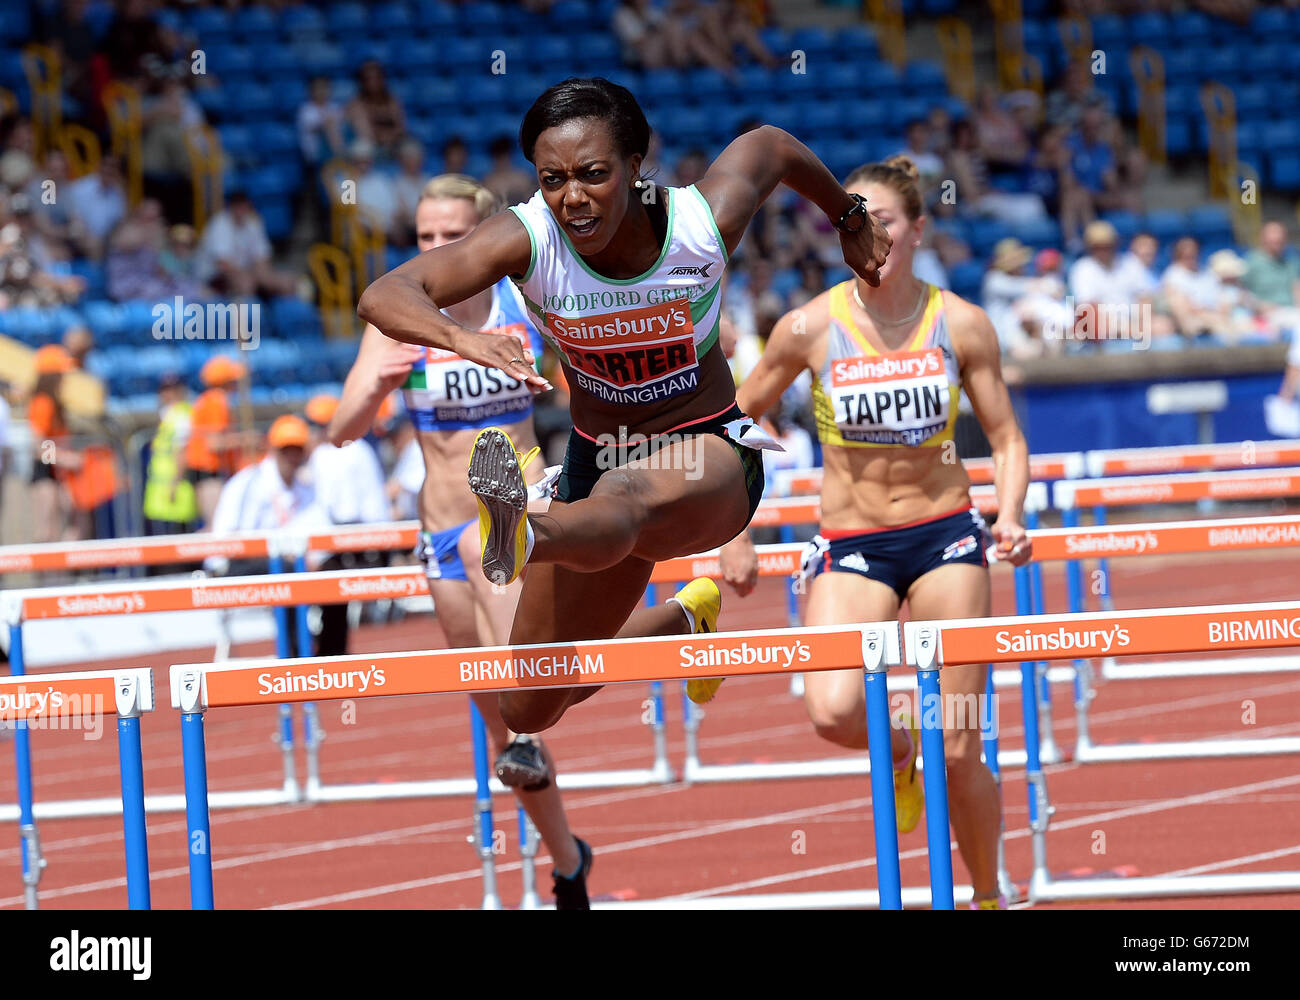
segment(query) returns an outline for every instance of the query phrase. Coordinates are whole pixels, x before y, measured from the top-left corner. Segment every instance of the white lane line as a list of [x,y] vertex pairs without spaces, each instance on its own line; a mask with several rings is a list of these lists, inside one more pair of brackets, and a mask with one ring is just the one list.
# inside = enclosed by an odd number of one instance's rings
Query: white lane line
[[[870,798],[856,798],[827,805],[820,805],[784,812],[721,822],[689,830],[638,838],[624,842],[599,846],[599,855],[604,856],[679,841],[704,837],[762,826],[805,819],[867,806]],[[471,870],[326,896],[293,903],[273,905],[269,909],[302,909],[364,899],[439,884],[472,878],[480,874],[480,868]],[[520,868],[520,861],[496,867],[498,872],[512,871]]]
[[[1296,784],[1300,784],[1300,775],[1220,789],[1210,792],[1156,801],[1138,806],[1125,807],[1053,823],[1048,830],[1049,834],[1098,822],[1180,808]],[[876,857],[740,882],[665,898],[672,900],[688,900],[729,893],[776,884],[875,866]],[[1032,834],[1027,826],[1004,833],[1004,841],[1024,839]],[[928,852],[922,848],[900,853],[900,861],[925,856]],[[952,840],[949,850],[956,850],[957,844]]]
[[1195,867],[1162,873],[1154,877],[1162,878],[1201,874],[1253,863],[1271,860],[1300,853],[1300,845],[1295,845],[1291,847],[1228,859]]
[[[391,841],[472,826],[472,819],[464,818],[379,832],[372,832],[351,837],[297,845],[280,849],[213,861],[213,870],[229,869],[305,855],[366,846],[383,841]],[[576,799],[566,805],[567,811],[572,812],[582,808],[642,797],[661,792],[658,786]],[[43,891],[39,894],[42,899],[62,898],[100,890],[126,887],[125,877],[119,877]],[[167,879],[188,876],[189,870],[187,866],[149,872],[151,885]],[[25,896],[0,898],[0,908],[24,904]]]

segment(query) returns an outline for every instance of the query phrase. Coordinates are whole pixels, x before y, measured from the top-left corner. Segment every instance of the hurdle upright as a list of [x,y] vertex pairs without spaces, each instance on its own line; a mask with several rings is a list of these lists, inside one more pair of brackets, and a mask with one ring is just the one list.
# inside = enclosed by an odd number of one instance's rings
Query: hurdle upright
[[[1027,692],[1030,685],[1030,668],[1022,659],[1028,651],[1052,659],[1092,656],[1111,649],[1123,656],[1300,647],[1300,602],[1276,603],[1019,617],[907,622],[904,628],[906,654],[910,665],[932,663],[940,667],[974,663],[1022,662]],[[1054,880],[1048,870],[1046,837],[1052,813],[1038,751],[1036,719],[1026,699],[1027,784],[1034,865],[1029,888],[1030,901],[1128,898],[1300,891],[1300,871],[1193,876]]]
[[147,667],[106,671],[24,675],[21,657],[10,664],[14,675],[0,680],[0,722],[14,725],[24,892],[27,909],[38,909],[38,887],[46,862],[42,854],[33,807],[34,796],[29,741],[29,726],[65,729],[72,720],[97,719],[116,714],[119,751],[120,793],[129,909],[150,909],[150,893],[139,716],[155,709],[153,675]]
[[[881,908],[899,909],[903,906],[893,797],[886,676],[890,665],[901,661],[898,624],[770,630],[457,650],[444,650],[227,665],[216,664],[174,665],[170,672],[172,706],[182,712],[189,833],[209,844],[203,732],[203,713],[214,708],[322,698],[320,677],[330,676],[329,698],[348,698],[605,685],[703,676],[776,673],[785,674],[798,670],[863,669],[874,767],[871,778]],[[942,817],[941,845],[934,839],[939,819],[932,819],[931,897],[939,907],[952,905],[951,861],[944,796],[932,809]],[[196,909],[213,907],[211,850],[190,853],[192,904]],[[924,751],[933,763],[926,788],[942,798],[942,740],[941,730],[927,734]],[[926,684],[937,686],[937,673]]]
[[[869,773],[870,759],[862,754],[809,761],[785,761],[745,764],[707,764],[700,760],[698,731],[701,711],[692,703],[684,699],[684,722],[686,745],[683,779],[688,782],[723,782],[793,778],[857,776]],[[793,587],[799,578],[801,546],[763,546],[759,551],[760,575],[788,575]],[[716,553],[661,563],[652,573],[652,582],[666,583],[681,579],[687,571],[693,576],[720,572]],[[798,510],[814,524],[819,517],[819,497],[794,497],[772,510]],[[1025,503],[1027,516],[1045,508],[1049,499],[1046,483],[1029,483]],[[988,486],[976,486],[971,491],[972,502],[984,513],[995,511],[997,500],[994,490]],[[915,678],[900,674],[889,679],[890,692],[916,691]]]

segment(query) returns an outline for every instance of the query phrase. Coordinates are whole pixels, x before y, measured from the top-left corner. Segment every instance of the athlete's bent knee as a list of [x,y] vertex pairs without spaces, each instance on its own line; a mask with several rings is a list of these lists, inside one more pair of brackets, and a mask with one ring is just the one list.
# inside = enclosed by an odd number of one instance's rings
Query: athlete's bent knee
[[809,706],[809,712],[814,728],[818,736],[837,745],[852,749],[866,749],[867,743],[865,716],[859,719],[859,713],[854,711],[839,711],[818,706]]

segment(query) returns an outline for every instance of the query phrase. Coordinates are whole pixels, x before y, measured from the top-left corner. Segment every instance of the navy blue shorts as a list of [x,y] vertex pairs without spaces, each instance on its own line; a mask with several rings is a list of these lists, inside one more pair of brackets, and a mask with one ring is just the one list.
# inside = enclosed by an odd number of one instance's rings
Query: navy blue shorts
[[984,520],[975,507],[969,507],[903,526],[864,532],[822,532],[809,546],[818,546],[809,567],[811,577],[827,571],[853,573],[889,585],[903,600],[915,581],[927,573],[944,565],[962,563],[987,567],[986,549],[992,541]]

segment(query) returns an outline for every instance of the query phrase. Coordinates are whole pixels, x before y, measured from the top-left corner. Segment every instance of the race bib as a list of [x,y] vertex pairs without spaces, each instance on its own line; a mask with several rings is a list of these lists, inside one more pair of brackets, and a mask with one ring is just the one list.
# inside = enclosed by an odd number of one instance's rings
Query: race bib
[[830,367],[831,382],[828,392],[837,425],[844,441],[905,446],[917,446],[947,427],[950,413],[950,389],[942,351],[937,348],[873,357],[861,356],[835,360]]
[[583,317],[567,317],[549,311],[544,318],[551,339],[566,358],[578,387],[601,400],[622,405],[641,405],[696,391],[699,383],[698,360],[688,299],[678,298],[646,307]]
[[[445,349],[426,348],[423,368],[413,368],[404,387],[409,410],[427,412],[438,423],[471,422],[486,419],[504,418],[529,412],[532,405],[531,394],[526,385],[498,369],[485,367]],[[528,342],[527,328],[522,324],[512,324],[487,331],[515,337],[523,348]]]

